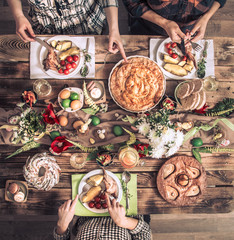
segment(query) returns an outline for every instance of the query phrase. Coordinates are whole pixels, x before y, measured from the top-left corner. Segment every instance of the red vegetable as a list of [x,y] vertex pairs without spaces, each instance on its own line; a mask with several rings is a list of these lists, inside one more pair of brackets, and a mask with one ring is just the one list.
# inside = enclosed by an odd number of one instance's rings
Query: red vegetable
[[107,204],[108,203],[103,203],[102,206],[105,210],[108,206],[107,205]]
[[65,75],[68,75],[69,74],[69,70],[67,69],[65,69],[64,72]]
[[175,53],[172,53],[171,57],[175,59],[179,56]]
[[90,201],[88,205],[90,208],[94,208],[95,204],[92,200],[91,203]]
[[186,55],[185,57],[184,55],[182,61],[186,61],[187,59]]
[[65,59],[69,62],[72,62],[73,61],[73,57],[71,56],[69,56]]
[[79,57],[76,55],[73,56],[73,61],[78,61]]
[[66,64],[66,69],[70,70],[72,67],[73,66],[69,63]]
[[106,196],[103,192],[100,196],[101,199],[104,200],[106,199]]
[[171,45],[171,43],[166,43],[165,46],[167,49],[170,49]]
[[100,203],[96,203],[95,206],[98,210],[99,209],[101,208],[101,204]]
[[168,49],[168,54],[172,55],[173,53],[172,49]]
[[177,45],[176,41],[175,43],[174,41],[171,45],[172,48],[175,48]]
[[61,60],[60,63],[60,65],[65,66],[66,62],[63,60]]
[[74,62],[71,64],[72,68],[76,68],[77,66],[78,65]]
[[57,71],[61,74],[63,73],[63,69],[61,68]]
[[101,201],[100,197],[95,197],[94,200],[97,204],[98,203]]

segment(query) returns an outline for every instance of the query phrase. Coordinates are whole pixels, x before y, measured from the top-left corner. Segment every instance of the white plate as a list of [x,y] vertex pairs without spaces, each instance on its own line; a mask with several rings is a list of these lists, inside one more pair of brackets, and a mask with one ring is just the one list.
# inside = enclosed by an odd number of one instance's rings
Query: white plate
[[[50,69],[47,71],[45,71],[43,64],[43,60],[46,58],[48,51],[43,45],[41,48],[39,60],[43,71],[50,76],[57,79],[67,79],[79,72],[84,60],[83,55],[79,54],[79,60],[78,65],[75,69],[71,70],[70,69],[70,73],[67,75],[61,74],[56,71]],[[67,40],[72,42],[72,48],[73,47],[78,47],[78,48],[80,47],[73,43],[72,40],[72,38],[68,36],[63,35],[61,36],[56,36],[51,38],[46,41],[49,43],[50,43],[54,40],[58,41],[62,41]],[[58,54],[60,52],[56,50],[54,51]]]
[[[112,94],[110,87],[110,81],[112,74],[116,67],[117,67],[121,64],[122,64],[124,60],[123,59],[119,61],[112,69],[109,75],[108,82],[108,86],[110,94],[115,103],[120,107],[125,110],[129,112],[136,113],[141,112],[143,111],[132,111],[128,109],[127,109],[122,106],[117,102]],[[144,110],[144,112],[148,111],[154,108],[161,100],[165,93],[166,87],[166,82],[165,77],[163,74],[164,82],[164,89],[161,97],[158,101],[154,106],[146,110]],[[148,59],[153,62],[157,65],[158,65],[162,72],[162,67],[153,60],[148,57],[143,56],[139,55],[133,55],[135,56],[130,56],[126,58],[129,59],[130,59],[134,57],[139,57]]]
[[[165,70],[163,67],[165,64],[165,62],[163,60],[163,55],[165,54],[169,55],[166,50],[165,45],[167,43],[172,42],[170,38],[167,38],[160,44],[156,53],[156,60],[158,64],[161,68],[163,72],[165,75],[166,76],[173,79],[179,79],[188,78],[192,78],[192,75],[193,77],[196,70],[195,67],[194,67],[192,71],[187,74],[187,75],[183,77],[175,75]],[[198,59],[199,53],[193,50],[193,52],[191,53],[195,54],[195,59]],[[198,44],[201,44],[199,41]]]
[[[79,110],[83,107],[84,99],[84,97],[83,90],[79,88],[73,87],[70,87],[62,89],[58,95],[58,102],[61,108],[68,112],[75,112]],[[70,107],[65,109],[61,104],[62,100],[60,97],[60,93],[64,90],[66,89],[69,90],[71,92],[75,92],[80,96],[81,106],[79,109],[74,110]]]
[[[103,174],[103,170],[101,169],[96,169],[98,170],[94,170],[88,173],[82,178],[78,187],[78,193],[79,195],[82,194],[83,190],[83,188],[85,185],[87,186],[86,180],[90,177],[95,175],[102,174]],[[116,181],[118,189],[118,193],[117,202],[120,202],[122,198],[123,191],[122,190],[122,186],[120,180],[111,172],[106,170],[106,173]],[[88,203],[82,203],[86,208],[92,212],[97,213],[104,213],[108,212],[108,209],[102,209],[90,208],[88,205]],[[90,187],[88,188],[91,188],[91,186],[89,185]]]

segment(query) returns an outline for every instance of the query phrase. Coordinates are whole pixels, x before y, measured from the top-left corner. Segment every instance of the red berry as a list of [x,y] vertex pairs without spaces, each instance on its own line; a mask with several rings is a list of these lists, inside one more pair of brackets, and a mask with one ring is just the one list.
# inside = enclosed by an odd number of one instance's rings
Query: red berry
[[96,203],[99,203],[101,199],[99,198],[101,197],[95,197],[94,200]]
[[68,75],[69,74],[69,70],[67,69],[65,69],[64,72],[65,75]]
[[94,208],[95,204],[92,200],[91,203],[90,201],[88,205],[90,208]]
[[76,55],[73,56],[73,61],[78,61],[79,57]]
[[103,203],[102,206],[105,210],[108,206],[107,205],[107,204],[108,203]]
[[63,73],[63,69],[61,68],[57,71],[61,74]]
[[168,49],[168,54],[170,55],[174,54],[173,53],[172,49]]
[[104,200],[106,199],[106,196],[103,192],[100,196],[101,199]]
[[179,56],[178,55],[174,53],[170,56],[175,59]]
[[175,43],[174,41],[171,45],[172,48],[175,48],[177,45],[176,41]]
[[65,66],[66,62],[63,60],[61,60],[60,63],[60,65]]
[[167,49],[170,49],[171,45],[171,43],[166,43],[165,46]]
[[101,208],[101,204],[100,203],[96,203],[95,206],[98,210],[99,209]]
[[65,59],[69,62],[72,62],[73,60],[72,56],[69,56]]
[[72,68],[72,65],[69,63],[66,64],[66,69],[68,69],[68,70]]
[[78,65],[74,62],[71,64],[72,68],[76,68],[77,66]]

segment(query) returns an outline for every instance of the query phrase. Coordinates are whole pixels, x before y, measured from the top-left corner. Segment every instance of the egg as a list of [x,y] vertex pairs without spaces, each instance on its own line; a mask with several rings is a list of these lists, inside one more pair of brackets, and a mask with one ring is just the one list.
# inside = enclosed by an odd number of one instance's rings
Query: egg
[[60,94],[60,98],[62,99],[66,99],[70,97],[70,91],[66,89],[64,89]]
[[68,123],[68,118],[62,115],[62,116],[59,117],[59,124],[63,127],[65,127]]
[[73,123],[73,128],[76,129],[79,127],[84,124],[84,122],[80,120],[78,120]]
[[75,100],[71,102],[70,107],[74,110],[80,109],[82,106],[81,101],[77,100]]

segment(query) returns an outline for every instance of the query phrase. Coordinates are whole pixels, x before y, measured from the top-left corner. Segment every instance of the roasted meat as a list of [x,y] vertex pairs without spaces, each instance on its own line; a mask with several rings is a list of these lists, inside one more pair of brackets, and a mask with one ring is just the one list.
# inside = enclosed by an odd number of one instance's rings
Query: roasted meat
[[103,167],[103,175],[104,173],[103,181],[105,185],[105,192],[110,195],[111,195],[116,198],[117,196],[117,189],[118,191],[116,181],[108,175],[106,171],[105,171]]
[[57,70],[60,65],[57,58],[57,55],[53,49],[52,47],[48,52],[46,59],[43,60],[43,64],[45,71],[48,71],[49,69],[57,71]]

